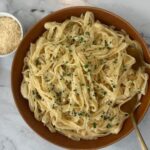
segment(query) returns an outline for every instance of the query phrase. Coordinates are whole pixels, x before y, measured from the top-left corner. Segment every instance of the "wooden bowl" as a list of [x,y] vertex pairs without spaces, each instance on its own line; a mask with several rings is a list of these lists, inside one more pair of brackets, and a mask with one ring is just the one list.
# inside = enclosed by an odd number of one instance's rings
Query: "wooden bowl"
[[[48,141],[60,146],[71,149],[95,149],[104,147],[109,145],[121,139],[129,134],[133,129],[132,123],[131,123],[130,119],[127,119],[124,123],[123,127],[119,133],[115,135],[110,135],[103,137],[101,137],[96,140],[86,140],[74,141],[58,133],[52,133],[40,122],[35,119],[33,114],[30,110],[28,105],[28,101],[23,98],[20,91],[21,82],[23,78],[22,73],[22,69],[24,62],[23,62],[29,48],[31,42],[35,42],[38,37],[45,31],[44,27],[44,23],[50,21],[54,21],[61,22],[71,17],[72,16],[80,16],[82,12],[83,13],[84,13],[88,10],[93,12],[95,16],[95,18],[101,21],[102,23],[115,26],[118,30],[123,29],[129,34],[132,39],[134,39],[140,43],[143,49],[144,54],[144,58],[146,62],[150,63],[150,55],[147,47],[144,41],[138,32],[126,21],[120,17],[112,13],[102,9],[93,7],[82,6],[79,6],[75,7],[71,7],[60,10],[50,14],[45,17],[32,27],[25,36],[17,50],[12,66],[11,82],[12,86],[12,90],[15,102],[17,106],[20,113],[26,122],[35,132]],[[138,122],[143,118],[145,114],[148,109],[150,102],[150,87],[149,85],[148,90],[146,95],[142,97],[141,102],[142,102],[140,106],[135,112],[135,117]],[[150,86],[150,81],[149,79],[148,83]]]

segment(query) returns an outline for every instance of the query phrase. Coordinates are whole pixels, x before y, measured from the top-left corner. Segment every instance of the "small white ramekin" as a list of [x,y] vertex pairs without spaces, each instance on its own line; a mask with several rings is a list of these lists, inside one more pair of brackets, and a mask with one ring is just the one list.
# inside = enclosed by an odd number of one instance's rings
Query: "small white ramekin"
[[[9,13],[4,12],[0,12],[0,17],[4,17],[3,16],[5,17],[9,17],[13,19],[17,22],[19,26],[21,31],[21,35],[20,40],[21,41],[23,37],[23,28],[20,22],[16,17]],[[10,52],[6,54],[0,54],[0,57],[6,57],[16,52],[17,48],[15,49]]]

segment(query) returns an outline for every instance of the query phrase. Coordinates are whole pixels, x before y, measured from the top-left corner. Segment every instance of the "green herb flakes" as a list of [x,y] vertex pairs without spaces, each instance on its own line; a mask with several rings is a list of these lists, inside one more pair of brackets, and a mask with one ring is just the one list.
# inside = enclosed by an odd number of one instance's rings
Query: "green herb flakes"
[[100,62],[100,64],[102,64],[106,63],[106,59],[101,59]]
[[85,32],[86,35],[90,35],[90,33],[89,32]]
[[107,95],[107,92],[106,91],[102,91],[103,96]]
[[35,65],[37,66],[41,64],[40,60],[39,59],[38,57],[35,61]]
[[113,84],[112,87],[115,88],[116,88],[116,85]]
[[33,97],[34,95],[36,99],[41,100],[41,97],[37,90],[36,89],[32,91]]
[[81,44],[84,40],[84,38],[82,37],[80,37],[79,41]]
[[90,91],[90,87],[88,85],[87,90]]
[[83,116],[84,114],[84,112],[79,112],[78,114],[79,116]]
[[82,83],[81,86],[85,86],[86,85]]
[[97,125],[94,121],[93,126],[93,128],[96,128]]
[[118,59],[114,59],[113,62],[115,65],[117,63]]
[[89,66],[90,65],[86,64],[85,63],[84,68],[88,68]]
[[109,128],[113,127],[112,126],[112,125],[108,123],[106,127]]

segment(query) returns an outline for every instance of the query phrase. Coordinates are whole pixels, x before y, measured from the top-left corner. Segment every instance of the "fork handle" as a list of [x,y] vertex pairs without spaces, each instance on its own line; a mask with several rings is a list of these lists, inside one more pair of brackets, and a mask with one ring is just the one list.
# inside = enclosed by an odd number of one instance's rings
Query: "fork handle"
[[148,150],[148,149],[141,134],[138,127],[134,117],[133,113],[131,113],[131,118],[133,125],[135,129],[136,134],[141,146],[141,149],[144,150]]

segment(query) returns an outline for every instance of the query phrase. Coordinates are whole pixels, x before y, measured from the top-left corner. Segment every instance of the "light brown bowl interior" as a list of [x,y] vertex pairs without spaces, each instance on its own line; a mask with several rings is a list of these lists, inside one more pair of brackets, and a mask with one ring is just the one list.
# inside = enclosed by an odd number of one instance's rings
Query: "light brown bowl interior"
[[[125,136],[129,134],[133,129],[132,123],[131,123],[130,119],[127,119],[124,124],[122,130],[116,135],[110,135],[103,137],[101,137],[96,140],[82,140],[78,142],[70,139],[58,133],[51,133],[42,123],[37,121],[34,117],[33,113],[30,110],[28,105],[28,101],[23,98],[20,92],[20,88],[21,82],[23,77],[21,73],[22,71],[24,57],[25,57],[27,52],[29,49],[30,43],[35,41],[45,30],[44,27],[44,23],[48,21],[56,21],[61,22],[65,20],[66,19],[70,18],[70,16],[80,16],[82,12],[83,13],[84,13],[88,10],[93,12],[95,16],[95,18],[108,25],[114,25],[118,30],[123,29],[130,35],[130,37],[138,41],[141,45],[143,49],[145,61],[149,62],[150,64],[150,55],[148,51],[148,49],[144,41],[136,30],[127,22],[123,19],[116,15],[105,10],[99,8],[89,7],[83,7],[77,6],[79,7],[72,7],[63,9],[50,14],[38,22],[25,36],[17,50],[13,63],[12,68],[12,74],[11,78],[12,86],[12,90],[15,102],[17,106],[20,113],[29,126],[37,133],[42,137],[47,140],[53,143],[66,148],[73,149],[89,149],[100,148],[111,144],[121,139]],[[136,110],[135,115],[137,121],[139,122],[144,116],[144,115],[148,108],[150,103],[149,96],[150,98],[150,86],[148,88],[147,95],[143,96],[141,101],[142,103],[140,107]],[[150,81],[149,79],[148,84],[150,85]]]

